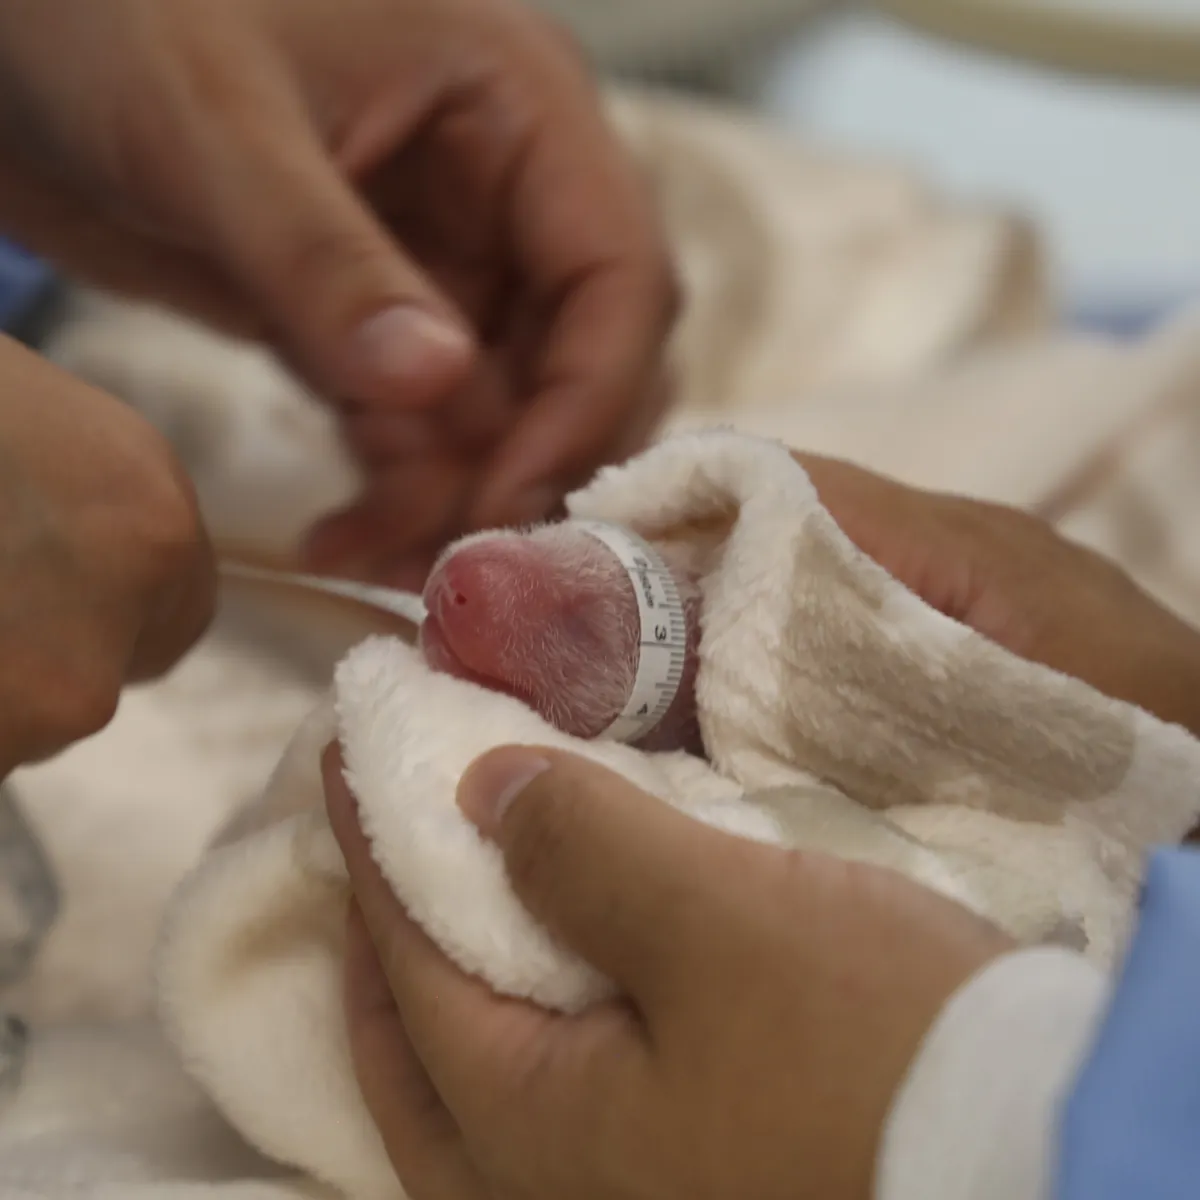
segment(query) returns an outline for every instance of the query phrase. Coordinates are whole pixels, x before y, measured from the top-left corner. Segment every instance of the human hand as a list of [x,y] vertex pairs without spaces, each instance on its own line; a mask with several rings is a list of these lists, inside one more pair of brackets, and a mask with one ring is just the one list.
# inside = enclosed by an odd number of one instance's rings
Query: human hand
[[1015,508],[915,489],[842,461],[796,453],[834,519],[857,546],[928,604],[1025,659],[1043,664],[1200,735],[1200,633],[1147,595],[1116,564],[1060,535],[1045,521]]
[[373,861],[332,747],[324,761],[329,815],[346,860],[355,896],[347,949],[345,1010],[359,1084],[396,1169],[413,1200],[598,1200],[820,1196],[825,1200],[867,1200],[886,1112],[919,1045],[947,999],[985,964],[1011,947],[1009,940],[974,915],[890,871],[736,839],[690,819],[594,764],[559,752],[511,746],[479,759],[462,781],[458,802],[482,833],[499,844],[516,894],[549,931],[616,981],[624,998],[568,1018],[498,996],[454,967],[407,917]]
[[660,354],[675,311],[671,267],[649,195],[609,126],[590,80],[558,31],[517,0],[121,0],[95,6],[69,0],[14,0],[0,10],[0,112],[8,135],[0,181],[0,219],[28,245],[89,280],[182,307],[232,331],[271,339],[321,394],[337,400],[344,433],[370,474],[366,493],[351,510],[321,525],[308,545],[313,567],[415,585],[438,547],[459,531],[541,519],[600,465],[635,450],[650,434],[665,401]]
[[203,631],[213,611],[216,574],[191,487],[164,440],[128,406],[66,374],[10,340],[0,342],[0,557],[0,779],[19,764],[39,760],[102,728],[114,714],[123,684],[151,677],[169,668]]

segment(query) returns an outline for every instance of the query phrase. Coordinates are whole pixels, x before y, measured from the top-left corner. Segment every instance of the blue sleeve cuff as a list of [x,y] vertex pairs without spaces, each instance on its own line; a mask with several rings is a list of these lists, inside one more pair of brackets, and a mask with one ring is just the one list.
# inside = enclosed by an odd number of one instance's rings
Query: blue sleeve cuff
[[53,322],[62,290],[62,281],[52,266],[13,242],[0,237],[0,331],[29,345],[37,345]]
[[1200,1197],[1200,853],[1185,848],[1157,852],[1149,862],[1138,924],[1107,1014],[1062,1115],[1056,1197],[1060,1200],[1190,1200]]

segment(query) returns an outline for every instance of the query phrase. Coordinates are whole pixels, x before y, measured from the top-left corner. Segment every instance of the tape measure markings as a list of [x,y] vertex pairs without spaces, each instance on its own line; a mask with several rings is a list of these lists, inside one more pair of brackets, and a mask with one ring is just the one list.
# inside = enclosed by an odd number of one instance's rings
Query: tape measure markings
[[673,574],[656,550],[629,529],[601,522],[579,521],[578,527],[611,550],[629,575],[637,603],[640,623],[639,656],[633,687],[621,713],[600,736],[624,742],[635,742],[651,732],[668,712],[678,693],[686,660],[687,630],[683,605]]

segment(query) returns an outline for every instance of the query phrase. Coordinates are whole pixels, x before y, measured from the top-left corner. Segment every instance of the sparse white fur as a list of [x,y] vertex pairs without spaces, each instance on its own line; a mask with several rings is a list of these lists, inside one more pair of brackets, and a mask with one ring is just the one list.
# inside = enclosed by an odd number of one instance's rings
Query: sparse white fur
[[[456,556],[475,553],[496,637],[490,649],[498,676],[532,701],[541,715],[557,728],[581,735],[602,731],[621,710],[631,692],[638,663],[640,628],[638,610],[627,571],[610,549],[569,521],[513,531],[491,531],[467,536],[444,551],[430,573],[430,588],[435,588],[443,570]],[[685,744],[694,719],[694,681],[699,643],[700,589],[695,566],[685,549],[669,543],[655,543],[677,582],[689,635],[684,693],[651,736],[658,736],[654,749]],[[586,621],[543,619],[527,610],[534,589],[547,589],[586,601]],[[505,556],[505,545],[520,553]],[[495,552],[493,556],[477,555],[483,549]]]

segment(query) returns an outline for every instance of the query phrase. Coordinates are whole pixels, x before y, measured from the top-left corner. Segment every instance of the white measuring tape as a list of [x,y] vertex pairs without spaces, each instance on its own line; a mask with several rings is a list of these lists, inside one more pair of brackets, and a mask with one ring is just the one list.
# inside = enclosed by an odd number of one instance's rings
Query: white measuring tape
[[614,553],[628,574],[636,597],[640,622],[639,655],[634,685],[622,712],[600,736],[627,743],[635,742],[653,730],[666,714],[676,697],[682,680],[687,644],[686,619],[678,588],[668,566],[651,546],[628,529],[599,522],[571,521],[583,531],[602,543]]

